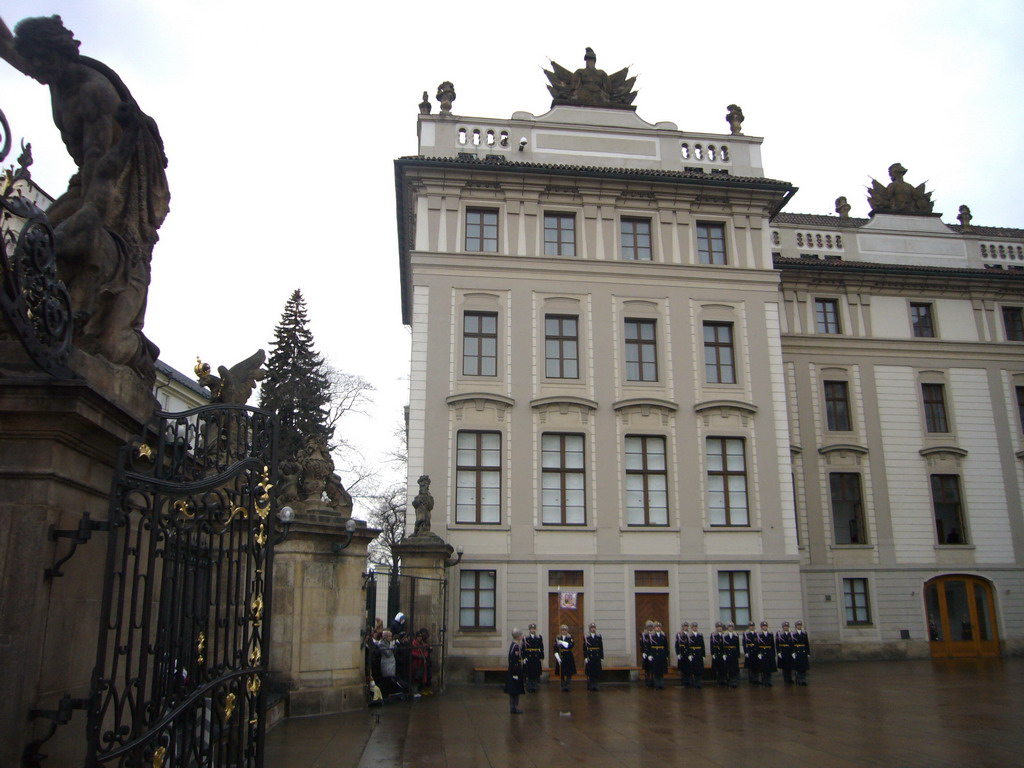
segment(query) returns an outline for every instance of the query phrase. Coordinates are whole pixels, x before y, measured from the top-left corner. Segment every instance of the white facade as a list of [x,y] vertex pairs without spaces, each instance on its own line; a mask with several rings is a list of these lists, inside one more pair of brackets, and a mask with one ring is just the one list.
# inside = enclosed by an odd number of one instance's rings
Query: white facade
[[[920,655],[930,652],[923,586],[943,574],[974,573],[997,592],[993,620],[1004,651],[1022,646],[1024,521],[1021,517],[1021,426],[1014,387],[1024,387],[1024,343],[1006,342],[999,307],[1024,304],[1024,272],[986,270],[987,255],[1009,247],[1008,230],[962,233],[928,217],[878,216],[869,221],[778,213],[794,191],[790,184],[763,177],[759,137],[681,133],[672,123],[647,124],[629,110],[561,106],[540,117],[517,112],[510,121],[421,114],[418,156],[396,160],[404,321],[412,327],[409,451],[410,488],[421,473],[432,477],[433,530],[466,553],[450,579],[449,653],[454,669],[499,663],[511,627],[599,624],[609,665],[635,665],[638,624],[655,617],[672,629],[683,621],[806,619],[822,653]],[[967,529],[960,543],[937,544],[930,475],[960,475]],[[927,433],[922,422],[921,383],[943,385],[956,432]],[[914,337],[909,303],[930,303],[942,334],[926,339]],[[857,477],[860,501],[842,498],[833,513],[833,474]],[[817,300],[832,301],[839,332],[819,333]],[[848,423],[834,428],[835,392],[845,392]],[[560,593],[576,595],[576,608],[557,607]],[[854,522],[842,516],[858,503]]]

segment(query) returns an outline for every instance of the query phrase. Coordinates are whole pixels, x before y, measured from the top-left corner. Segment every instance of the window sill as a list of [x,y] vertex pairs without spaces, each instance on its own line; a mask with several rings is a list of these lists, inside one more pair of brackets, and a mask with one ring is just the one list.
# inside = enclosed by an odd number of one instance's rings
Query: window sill
[[623,533],[642,532],[670,532],[679,533],[679,526],[667,525],[630,525],[620,526],[619,530]]
[[544,532],[596,532],[596,526],[592,525],[584,525],[542,524],[533,526],[535,531]]
[[946,551],[975,550],[977,546],[967,543],[962,544],[936,544],[932,547],[937,551]]
[[505,524],[463,523],[455,522],[448,524],[447,529],[450,531],[465,531],[474,530],[494,532],[501,531],[506,531],[510,530],[510,525],[506,523]]
[[871,622],[860,622],[852,623],[848,622],[844,625],[846,629],[872,629],[876,626]]
[[761,533],[762,529],[760,527],[742,526],[704,526],[704,532],[727,533],[745,532],[752,533]]
[[831,544],[829,549],[836,550],[871,550],[875,548],[875,544]]

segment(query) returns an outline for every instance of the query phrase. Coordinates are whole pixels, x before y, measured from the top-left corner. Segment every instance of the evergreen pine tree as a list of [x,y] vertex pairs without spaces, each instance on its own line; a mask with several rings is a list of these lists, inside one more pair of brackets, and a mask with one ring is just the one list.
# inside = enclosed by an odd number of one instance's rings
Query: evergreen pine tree
[[333,430],[329,425],[330,388],[324,359],[314,349],[313,336],[307,325],[306,306],[300,290],[296,289],[287,302],[279,323],[275,328],[270,357],[267,366],[268,373],[261,386],[260,407],[278,412],[280,423],[279,454],[282,459],[293,459],[311,436],[329,443],[333,436]]

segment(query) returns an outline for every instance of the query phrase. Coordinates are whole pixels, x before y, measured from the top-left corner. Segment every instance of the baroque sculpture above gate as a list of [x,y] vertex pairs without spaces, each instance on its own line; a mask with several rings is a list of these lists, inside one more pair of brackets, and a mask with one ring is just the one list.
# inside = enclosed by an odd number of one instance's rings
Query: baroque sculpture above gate
[[16,25],[14,35],[0,19],[0,56],[18,70],[49,87],[54,121],[67,149],[78,168],[67,189],[46,211],[56,234],[56,253],[59,275],[68,288],[75,317],[75,345],[84,352],[135,371],[145,382],[152,382],[158,349],[142,332],[150,279],[150,262],[158,231],[168,211],[170,195],[164,170],[167,162],[157,124],[141,109],[118,75],[104,64],[79,54],[80,43],[57,16],[24,19]]

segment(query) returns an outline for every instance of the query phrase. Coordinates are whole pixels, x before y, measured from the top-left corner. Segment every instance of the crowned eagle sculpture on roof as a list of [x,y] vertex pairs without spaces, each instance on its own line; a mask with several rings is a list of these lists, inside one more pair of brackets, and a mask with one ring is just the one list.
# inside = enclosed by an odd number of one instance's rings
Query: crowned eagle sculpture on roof
[[551,60],[552,70],[544,70],[550,82],[548,89],[553,98],[552,107],[563,105],[625,109],[636,110],[632,103],[637,94],[633,89],[635,77],[629,77],[628,66],[610,75],[596,67],[596,55],[591,47],[586,47],[585,66],[572,72]]

